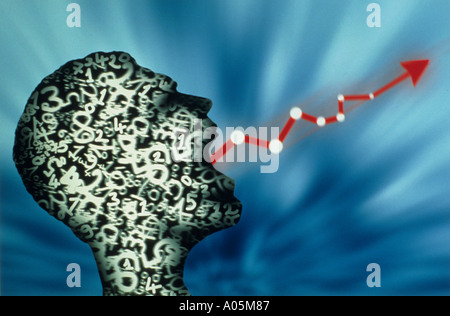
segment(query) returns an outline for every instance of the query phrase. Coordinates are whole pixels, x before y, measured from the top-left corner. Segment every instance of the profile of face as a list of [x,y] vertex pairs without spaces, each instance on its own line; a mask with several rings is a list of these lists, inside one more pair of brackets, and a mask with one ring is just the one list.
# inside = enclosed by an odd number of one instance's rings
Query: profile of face
[[[184,262],[190,249],[206,236],[237,223],[240,217],[241,205],[234,195],[234,181],[219,172],[205,159],[192,159],[189,140],[200,123],[202,131],[215,126],[207,116],[212,103],[207,99],[182,94],[176,91],[176,83],[170,78],[139,66],[129,54],[122,52],[96,52],[82,59],[70,61],[42,81],[31,95],[17,126],[13,154],[14,161],[27,190],[44,210],[71,228],[75,235],[91,247],[98,267],[104,295],[190,295],[183,281]],[[200,146],[204,148],[210,140],[201,138]]]

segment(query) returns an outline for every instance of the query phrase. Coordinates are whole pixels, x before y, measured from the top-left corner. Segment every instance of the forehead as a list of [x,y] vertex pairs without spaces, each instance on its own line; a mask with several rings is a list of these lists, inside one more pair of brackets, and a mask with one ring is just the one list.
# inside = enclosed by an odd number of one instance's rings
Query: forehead
[[169,106],[174,110],[181,108],[190,111],[194,115],[205,116],[209,111],[213,103],[208,99],[177,92],[177,83],[170,77],[153,71],[137,64],[134,58],[124,52],[114,52],[108,53],[96,52],[84,58],[68,62],[53,74],[47,77],[45,81],[54,83],[61,81],[66,87],[80,88],[82,92],[100,95],[110,93],[109,100],[115,102],[131,104],[137,107],[148,106],[164,107]]

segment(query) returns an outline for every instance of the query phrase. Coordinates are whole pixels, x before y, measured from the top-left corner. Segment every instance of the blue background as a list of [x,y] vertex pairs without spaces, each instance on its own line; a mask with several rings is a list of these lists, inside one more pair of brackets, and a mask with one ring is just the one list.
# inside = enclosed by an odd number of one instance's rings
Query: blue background
[[[415,89],[409,79],[373,101],[365,103],[347,115],[345,123],[326,127],[297,142],[312,126],[302,120],[285,141],[291,144],[280,154],[280,169],[274,174],[260,174],[258,163],[218,166],[237,181],[236,195],[244,205],[242,218],[237,226],[210,236],[192,250],[185,268],[185,280],[192,295],[450,295],[450,97],[449,92],[450,4],[448,0],[415,1],[411,0],[375,1],[381,5],[381,28],[369,28],[366,24],[368,1],[296,0],[266,0],[76,1],[81,7],[81,28],[69,28],[66,24],[68,1],[35,1],[1,0],[0,5],[0,123],[1,291],[1,295],[101,295],[101,285],[90,249],[73,235],[70,230],[40,209],[26,192],[12,161],[12,148],[16,124],[32,91],[42,79],[69,60],[83,57],[94,51],[122,50],[130,53],[141,65],[170,76],[178,82],[179,91],[210,98],[215,103],[209,117],[220,126],[283,126],[292,104],[302,104],[307,112],[314,115],[334,115],[337,109],[336,94],[370,93],[404,72],[399,61],[430,58],[431,64]],[[66,267],[71,261],[81,265],[81,288],[68,288]],[[381,265],[381,288],[368,288],[366,267],[370,262]]]

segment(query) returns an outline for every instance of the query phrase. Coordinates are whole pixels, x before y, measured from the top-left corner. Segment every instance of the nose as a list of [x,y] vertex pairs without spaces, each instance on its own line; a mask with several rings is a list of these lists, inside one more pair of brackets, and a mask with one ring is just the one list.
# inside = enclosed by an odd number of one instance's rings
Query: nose
[[186,94],[178,93],[178,98],[183,99],[182,103],[188,108],[193,111],[197,111],[201,113],[203,117],[204,116],[209,112],[213,104],[211,100],[206,98],[190,95]]

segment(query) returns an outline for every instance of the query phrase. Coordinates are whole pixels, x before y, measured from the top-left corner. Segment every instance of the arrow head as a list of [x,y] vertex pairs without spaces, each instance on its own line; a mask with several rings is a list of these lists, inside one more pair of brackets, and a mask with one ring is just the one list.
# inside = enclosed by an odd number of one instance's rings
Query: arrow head
[[414,86],[417,84],[424,72],[429,64],[429,60],[415,60],[417,61],[413,61],[401,62],[402,67],[405,68],[405,69],[411,78]]

